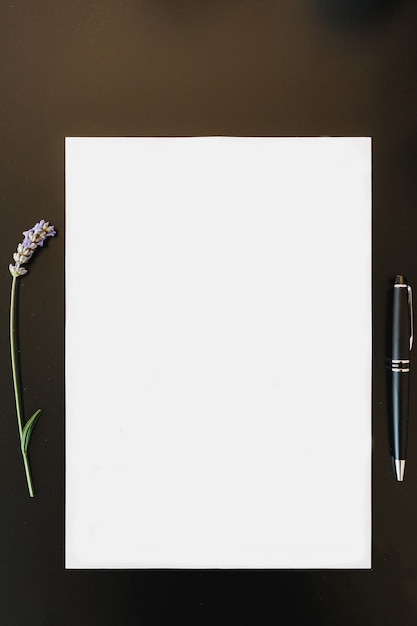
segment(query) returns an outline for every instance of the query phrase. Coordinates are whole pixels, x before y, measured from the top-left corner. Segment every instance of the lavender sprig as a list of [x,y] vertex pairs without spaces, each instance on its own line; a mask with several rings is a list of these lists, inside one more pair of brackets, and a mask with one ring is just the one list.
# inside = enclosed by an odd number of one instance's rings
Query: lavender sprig
[[34,496],[34,492],[28,456],[28,448],[33,429],[40,415],[41,409],[39,409],[24,423],[18,372],[19,367],[17,341],[16,340],[16,305],[17,279],[28,272],[23,265],[29,262],[37,248],[43,246],[47,238],[56,235],[54,227],[44,220],[40,220],[32,229],[23,232],[24,237],[23,242],[19,243],[17,247],[17,251],[13,254],[15,265],[9,264],[9,270],[13,278],[12,280],[10,314],[10,339],[12,372],[17,418],[21,449],[30,498]]

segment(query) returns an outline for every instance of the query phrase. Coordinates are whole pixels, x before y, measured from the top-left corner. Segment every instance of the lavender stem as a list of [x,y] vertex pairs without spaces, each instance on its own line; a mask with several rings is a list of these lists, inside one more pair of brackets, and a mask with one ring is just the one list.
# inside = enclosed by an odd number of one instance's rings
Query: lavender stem
[[[18,362],[18,354],[16,338],[16,305],[17,283],[17,276],[13,276],[11,292],[10,317],[10,336],[11,356],[12,372],[18,427],[20,440],[22,443],[23,423],[23,412],[21,402],[21,397],[19,385]],[[34,497],[33,484],[30,469],[28,455],[22,450],[23,459],[27,483],[30,497]]]

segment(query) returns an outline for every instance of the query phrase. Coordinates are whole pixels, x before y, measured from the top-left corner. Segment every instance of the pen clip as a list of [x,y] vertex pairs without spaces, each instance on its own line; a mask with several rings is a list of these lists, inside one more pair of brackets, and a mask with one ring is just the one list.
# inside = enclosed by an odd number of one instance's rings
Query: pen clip
[[408,300],[410,319],[410,337],[409,350],[411,351],[413,344],[414,325],[413,320],[413,307],[412,290],[410,285],[407,286],[408,294]]

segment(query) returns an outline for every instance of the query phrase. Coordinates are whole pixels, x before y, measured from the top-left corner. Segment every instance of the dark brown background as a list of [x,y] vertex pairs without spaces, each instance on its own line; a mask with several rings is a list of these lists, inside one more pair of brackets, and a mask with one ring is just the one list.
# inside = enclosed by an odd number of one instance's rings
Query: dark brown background
[[[416,624],[417,613],[417,390],[413,385],[408,465],[405,484],[396,484],[390,469],[385,362],[388,290],[394,274],[403,272],[417,287],[417,3],[410,1],[356,0],[135,0],[92,2],[78,0],[28,1],[11,0],[0,3],[0,190],[3,269],[0,273],[0,398],[0,622],[6,626],[127,625],[165,623],[215,624],[222,615],[229,623],[284,624],[311,625]],[[64,571],[64,137],[82,135],[213,135],[361,135],[373,137],[373,569],[369,571],[183,571]],[[59,234],[38,256],[20,286],[20,339],[26,412],[44,408],[32,440],[31,457],[37,495],[32,501],[27,496],[14,412],[8,342],[9,276],[7,268],[22,232],[43,217],[56,225]],[[128,224],[102,223],[97,206],[97,229],[91,235],[94,256],[86,262],[86,272],[100,271],[100,258],[115,237],[133,238]]]

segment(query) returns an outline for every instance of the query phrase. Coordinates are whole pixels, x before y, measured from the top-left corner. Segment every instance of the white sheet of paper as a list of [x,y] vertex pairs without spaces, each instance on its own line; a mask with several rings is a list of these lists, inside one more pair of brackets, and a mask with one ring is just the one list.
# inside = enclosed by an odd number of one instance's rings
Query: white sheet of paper
[[367,138],[205,138],[67,138],[66,143],[66,386],[66,568],[369,568],[371,564],[371,140]]

